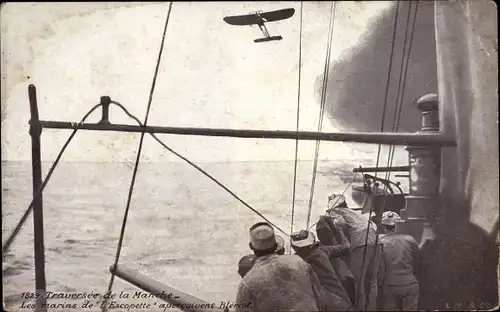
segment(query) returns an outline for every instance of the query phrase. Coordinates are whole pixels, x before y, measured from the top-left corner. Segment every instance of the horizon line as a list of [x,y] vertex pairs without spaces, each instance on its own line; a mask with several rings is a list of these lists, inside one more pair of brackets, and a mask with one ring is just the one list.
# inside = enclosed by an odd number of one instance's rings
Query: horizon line
[[[195,163],[232,163],[255,162],[291,162],[296,161],[293,159],[287,159],[283,160],[238,160],[216,161],[191,161]],[[125,163],[123,164],[136,163],[132,160],[128,161],[95,161],[83,160],[79,161],[71,160],[62,160],[59,162],[72,163]],[[318,159],[318,161],[329,162],[347,162],[352,163],[369,161],[373,159],[369,158],[357,160],[353,160],[349,158],[343,159]],[[186,161],[148,161],[144,160],[139,163],[153,163],[151,164],[160,163],[183,163]],[[1,160],[2,163],[10,162],[12,163],[31,162],[31,160]],[[313,162],[315,159],[298,159],[298,161],[308,161]],[[45,163],[49,162],[53,164],[54,160],[43,160],[40,162]]]

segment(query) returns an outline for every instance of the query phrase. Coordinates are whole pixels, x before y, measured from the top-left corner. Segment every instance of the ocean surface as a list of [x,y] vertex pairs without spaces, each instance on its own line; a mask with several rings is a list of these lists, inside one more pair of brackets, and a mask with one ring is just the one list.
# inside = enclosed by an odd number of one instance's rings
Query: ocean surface
[[[218,306],[222,302],[234,302],[240,277],[237,273],[237,261],[244,255],[250,253],[248,246],[248,227],[262,219],[197,170],[184,163],[140,163],[134,190],[119,263],[129,268]],[[80,293],[105,293],[110,277],[109,266],[113,265],[134,164],[126,163],[66,163],[59,165],[43,194],[47,291],[69,294]],[[294,161],[277,162],[203,163],[199,165],[283,230],[290,234]],[[34,300],[24,300],[21,294],[35,291],[33,237],[33,220],[31,215],[3,261],[3,281],[5,302],[13,311],[28,311],[27,303]],[[30,203],[32,194],[31,162],[2,162],[2,236],[5,241]],[[328,194],[342,192],[353,178],[352,168],[367,162],[362,160],[320,162],[316,179],[311,224],[325,211]],[[312,179],[312,161],[301,161],[298,165],[294,221],[294,231],[305,227]],[[114,293],[126,292],[131,297],[115,299],[121,304],[148,302],[152,305],[149,309],[114,308],[109,311],[175,311],[160,305],[162,300],[131,298],[139,289],[116,277],[113,289]],[[87,310],[80,307],[86,300],[61,298],[49,300],[48,304],[77,304],[76,308],[60,307],[49,311],[99,311],[98,306],[102,299],[91,299],[95,306]],[[43,177],[47,172],[52,163],[43,163]],[[350,204],[350,187],[345,194]]]

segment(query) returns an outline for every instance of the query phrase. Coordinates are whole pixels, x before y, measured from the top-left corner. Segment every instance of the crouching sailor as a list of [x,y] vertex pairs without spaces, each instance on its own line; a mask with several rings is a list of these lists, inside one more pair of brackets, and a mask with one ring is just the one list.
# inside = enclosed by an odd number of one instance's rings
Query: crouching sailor
[[340,256],[349,252],[349,244],[333,246],[323,245],[315,241],[315,237],[313,233],[305,230],[292,234],[292,246],[298,256],[310,264],[318,277],[322,285],[326,291],[326,311],[345,311],[352,310],[352,305],[349,297],[343,286],[341,281],[337,273],[332,265],[331,258]]
[[[330,207],[326,210],[326,214],[320,217],[316,225],[316,229],[317,237],[321,244],[330,246],[338,246],[347,245],[350,250],[351,246],[343,231],[347,226],[345,219],[338,215],[332,214],[333,209],[338,208],[348,208],[344,195],[336,195],[334,194],[329,197],[328,206]],[[335,257],[330,257],[333,266],[345,290],[349,297],[351,303],[356,303],[355,284],[355,279],[348,265],[350,262],[350,256],[349,252]]]
[[245,311],[260,311],[264,312],[279,311],[319,311],[319,307],[323,307],[323,291],[319,280],[310,265],[295,255],[280,255],[276,254],[277,244],[273,228],[268,223],[260,222],[250,227],[250,246],[256,257],[253,267],[242,279],[239,286],[236,302],[236,312]]

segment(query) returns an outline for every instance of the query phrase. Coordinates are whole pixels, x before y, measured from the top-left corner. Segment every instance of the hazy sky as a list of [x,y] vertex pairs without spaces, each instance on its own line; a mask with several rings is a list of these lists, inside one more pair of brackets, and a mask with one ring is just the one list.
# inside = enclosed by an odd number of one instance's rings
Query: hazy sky
[[[143,120],[167,10],[169,3],[42,3],[8,3],[1,8],[2,33],[2,123],[2,160],[27,160],[31,158],[28,130],[29,111],[27,88],[30,83],[37,85],[40,117],[46,120],[78,121],[105,94],[118,101]],[[300,12],[300,2],[174,2],[149,121],[149,125],[295,130]],[[295,141],[194,137],[162,135],[166,143],[197,162],[214,161],[291,160],[294,156]],[[304,2],[300,130],[316,130],[319,110],[314,95],[315,78],[323,72],[331,2]],[[140,134],[82,132],[76,136],[64,157],[65,161],[130,161],[135,159]],[[389,6],[389,2],[346,2],[337,3],[331,59],[335,60],[355,44],[374,17]],[[267,25],[271,34],[284,36],[282,41],[257,44],[252,40],[262,36],[257,27],[237,27],[226,24],[221,18],[228,15],[237,15],[259,10],[272,10],[294,6],[296,13],[291,19]],[[372,148],[362,153],[342,143],[322,143],[320,159],[353,159],[372,158]],[[69,131],[45,129],[42,138],[42,156],[44,160],[53,160],[69,135]],[[143,161],[177,161],[147,135],[143,151]],[[314,155],[314,142],[300,143],[300,159],[312,159]],[[116,109],[111,110],[111,121],[117,123],[134,123]],[[335,127],[326,118],[322,131],[337,131]],[[99,112],[88,120],[98,121]]]

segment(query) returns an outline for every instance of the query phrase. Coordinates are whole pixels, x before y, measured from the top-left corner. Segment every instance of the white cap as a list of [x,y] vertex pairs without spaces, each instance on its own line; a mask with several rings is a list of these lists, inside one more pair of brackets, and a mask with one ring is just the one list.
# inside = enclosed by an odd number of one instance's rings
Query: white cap
[[292,246],[301,248],[302,247],[307,247],[313,245],[315,242],[315,236],[312,232],[304,230],[301,230],[301,231],[293,233],[291,237],[292,238],[291,243]]
[[381,223],[382,225],[393,226],[395,225],[397,220],[401,220],[400,216],[396,213],[391,211],[387,211],[382,214],[382,218]]
[[337,194],[333,194],[329,196],[328,201],[328,210],[335,208],[342,204],[346,204],[346,198],[342,195]]

